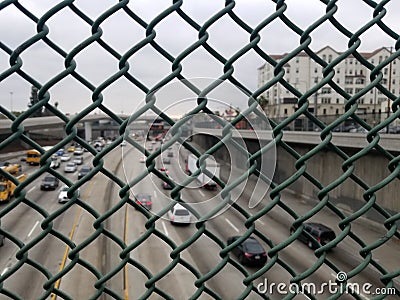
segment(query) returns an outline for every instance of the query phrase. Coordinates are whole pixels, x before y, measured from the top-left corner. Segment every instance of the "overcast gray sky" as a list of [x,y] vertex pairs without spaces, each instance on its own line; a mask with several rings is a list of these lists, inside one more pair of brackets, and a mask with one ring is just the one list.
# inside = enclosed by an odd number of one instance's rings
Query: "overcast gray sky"
[[[91,28],[67,6],[49,19],[46,23],[50,30],[48,37],[67,53],[75,47],[91,36]],[[102,39],[122,55],[146,37],[145,30],[122,10],[120,10],[101,23],[103,34]],[[65,70],[63,58],[40,40],[21,54],[24,71],[43,85],[55,76]],[[118,71],[118,61],[95,42],[74,57],[77,66],[76,71],[94,85],[98,86]],[[156,42],[175,57],[198,40],[198,33],[175,12],[156,25]],[[151,88],[168,75],[171,71],[171,63],[149,45],[135,53],[129,60],[130,73],[147,87]],[[36,24],[20,12],[13,4],[0,10],[0,30],[1,42],[12,51],[37,33]],[[227,59],[248,43],[250,35],[238,26],[229,16],[225,15],[212,25],[207,31],[209,35],[208,43]],[[92,92],[69,75],[49,90],[51,103],[59,102],[59,109],[66,113],[75,113],[90,105],[92,100]],[[144,98],[144,93],[125,78],[121,78],[102,92],[105,105],[117,113],[131,113],[139,107]],[[267,54],[279,54],[292,51],[299,46],[300,37],[287,27],[281,20],[277,19],[260,32],[261,38],[259,45]],[[204,48],[200,47],[182,61],[182,75],[188,78],[219,78],[223,73],[223,65],[210,55]],[[29,101],[31,85],[19,76],[15,74],[0,82],[0,105],[19,111],[26,109]],[[335,18],[350,31],[355,32],[372,19],[373,9],[360,0],[340,0],[336,2],[338,7]],[[287,8],[285,15],[300,28],[305,29],[325,14],[326,5],[317,0],[286,0]],[[238,0],[233,10],[240,18],[253,28],[274,12],[276,5],[273,1],[263,0]],[[251,50],[234,63],[234,76],[249,89],[253,91],[257,88],[257,68],[265,62],[255,51]],[[335,29],[328,21],[312,32],[311,50],[316,51],[328,45],[339,51],[345,51],[348,46],[348,39]],[[225,1],[209,0],[184,0],[181,9],[201,26],[225,6]],[[127,6],[147,23],[151,22],[154,18],[171,5],[172,1],[160,0],[134,0]],[[372,51],[383,46],[394,46],[395,42],[376,25],[361,36],[361,45],[358,51]],[[95,0],[97,1],[75,1],[74,5],[94,20],[119,1]],[[399,34],[400,1],[394,0],[385,5],[387,12],[383,20],[386,25]],[[21,4],[40,19],[48,10],[61,1],[47,0],[21,1]],[[230,87],[231,94],[220,93],[214,108],[219,110],[222,102],[243,108],[247,105],[245,97],[236,97],[235,89]],[[165,108],[175,101],[180,101],[179,93],[157,99],[157,105],[161,108]],[[195,101],[189,101],[187,106],[181,105],[169,110],[171,115],[178,115],[186,112],[195,105]],[[0,73],[10,68],[8,53],[0,49]],[[186,88],[174,82],[169,91]],[[211,82],[210,80],[200,81],[196,82]]]

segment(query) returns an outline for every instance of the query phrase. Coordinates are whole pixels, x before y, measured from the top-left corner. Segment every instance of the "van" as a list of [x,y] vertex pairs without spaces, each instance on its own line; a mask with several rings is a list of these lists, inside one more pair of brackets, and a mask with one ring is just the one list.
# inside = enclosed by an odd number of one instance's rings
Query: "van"
[[189,211],[185,207],[180,204],[176,204],[176,205],[172,207],[168,213],[168,216],[172,225],[179,224],[184,224],[189,225],[191,220],[191,215]]

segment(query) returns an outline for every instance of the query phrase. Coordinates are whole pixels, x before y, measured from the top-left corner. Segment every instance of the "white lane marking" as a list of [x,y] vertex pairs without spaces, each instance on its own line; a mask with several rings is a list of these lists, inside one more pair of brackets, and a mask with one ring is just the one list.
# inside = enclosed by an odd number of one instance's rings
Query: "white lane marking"
[[8,268],[5,268],[0,275],[1,276],[3,276],[8,270]]
[[200,189],[199,192],[204,198],[205,196],[205,195]]
[[164,230],[166,236],[169,236],[167,228],[164,222],[161,222],[162,226],[163,226],[163,230]]
[[231,222],[226,218],[225,217],[225,221],[237,232],[239,232],[239,229]]
[[28,237],[30,237],[35,229],[39,223],[39,221],[36,221],[36,222],[29,233],[28,232]]
[[258,219],[257,220],[261,225],[265,225],[265,224],[262,220]]
[[154,192],[154,197],[157,198],[157,195],[155,189]]
[[31,188],[28,192],[29,193],[30,193],[37,187],[35,186]]

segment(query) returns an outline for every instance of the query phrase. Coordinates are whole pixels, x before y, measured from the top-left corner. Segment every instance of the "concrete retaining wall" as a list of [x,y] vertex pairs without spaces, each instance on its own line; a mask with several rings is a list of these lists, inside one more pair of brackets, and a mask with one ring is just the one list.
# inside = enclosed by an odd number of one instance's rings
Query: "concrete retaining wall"
[[[346,172],[342,169],[343,159],[335,153],[331,151],[325,150],[314,156],[306,162],[307,172],[315,178],[325,186],[333,182]],[[355,168],[353,173],[357,176],[370,187],[374,186],[390,175],[388,168],[389,160],[378,153],[374,152],[358,160],[354,164]],[[366,202],[363,196],[365,190],[351,179],[348,178],[329,193],[330,201],[345,211],[354,212],[360,209]],[[400,186],[397,178],[376,193],[377,199],[376,203],[393,215],[400,210],[400,202],[397,197],[400,192]],[[296,171],[295,165],[296,161],[292,156],[283,149],[279,147],[276,151],[276,167],[274,177],[274,182],[280,183],[293,175]],[[297,194],[317,200],[318,188],[308,181],[305,177],[301,177],[288,188]],[[216,152],[216,158],[229,164],[234,164],[235,167],[245,169],[244,160],[235,160],[236,153],[228,153],[226,146]],[[204,149],[208,149],[217,143],[219,138],[216,136],[201,134],[197,134],[193,136],[193,142],[197,144]],[[315,145],[299,144],[294,143],[289,145],[300,154],[302,155],[310,151]],[[252,154],[259,149],[259,141],[252,139],[245,139],[246,146]],[[375,209],[371,208],[365,216],[369,219],[379,222],[385,220],[380,216]],[[355,154],[360,149],[355,149],[343,148],[342,150],[350,156]]]

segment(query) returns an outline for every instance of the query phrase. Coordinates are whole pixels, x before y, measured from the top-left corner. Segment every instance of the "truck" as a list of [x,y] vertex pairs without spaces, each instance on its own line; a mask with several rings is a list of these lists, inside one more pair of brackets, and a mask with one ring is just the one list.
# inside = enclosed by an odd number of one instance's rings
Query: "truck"
[[[0,173],[0,202],[8,201],[14,195],[14,191],[16,187],[16,185],[10,180],[4,176],[3,177]],[[25,174],[18,175],[20,169],[17,163],[14,165],[10,165],[6,167],[2,167],[2,170],[9,173],[15,177],[16,177],[19,182],[23,182],[27,177],[27,175]]]
[[[206,189],[214,190],[217,189],[217,185],[215,181],[212,180],[212,179],[202,172],[197,176],[197,180],[200,184],[200,185]],[[196,164],[197,164],[198,158],[193,154],[189,154],[186,161],[186,171],[189,175],[193,174],[199,169]],[[220,174],[220,166],[215,160],[210,157],[211,158],[206,158],[205,162],[206,164],[206,168],[210,173],[219,178]]]

